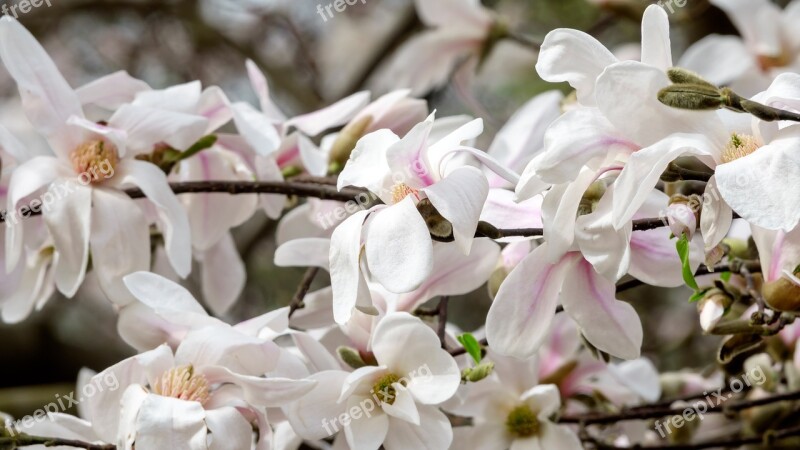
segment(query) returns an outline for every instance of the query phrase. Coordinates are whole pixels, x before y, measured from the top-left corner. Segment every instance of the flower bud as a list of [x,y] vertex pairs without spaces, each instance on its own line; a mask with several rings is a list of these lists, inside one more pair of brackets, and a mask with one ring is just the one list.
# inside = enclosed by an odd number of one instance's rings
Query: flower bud
[[425,221],[431,235],[441,241],[449,242],[453,240],[453,227],[451,222],[450,222],[441,215],[432,204],[428,198],[419,201],[417,205],[418,211]]
[[502,284],[510,272],[510,269],[502,265],[498,266],[490,277],[487,284],[490,298],[494,299]]
[[658,98],[661,103],[674,108],[693,110],[715,110],[725,106],[725,98],[716,87],[699,84],[675,84],[662,89],[658,94]]
[[359,352],[352,348],[344,346],[337,347],[337,352],[340,358],[343,362],[349,366],[354,369],[358,369],[364,367],[368,365],[363,359]]
[[676,203],[669,206],[666,212],[666,215],[670,229],[675,236],[680,236],[684,233],[691,240],[697,228],[697,218],[694,212],[687,204],[680,203]]
[[700,320],[701,328],[707,332],[713,329],[722,318],[733,303],[733,299],[723,291],[712,287],[698,303],[697,307],[700,315]]
[[366,116],[345,126],[336,138],[330,151],[330,160],[332,164],[338,167],[343,168],[347,162],[351,153],[356,146],[357,142],[363,137],[365,132],[373,120],[372,116]]
[[800,311],[800,286],[791,281],[786,277],[782,277],[776,280],[764,283],[762,287],[762,294],[767,304],[775,310],[789,312],[796,312]]
[[779,375],[773,367],[773,362],[771,357],[766,353],[760,353],[747,358],[744,363],[744,376],[748,377],[751,384],[756,385],[760,388],[770,392],[775,389],[776,383],[780,381]]
[[462,370],[462,381],[467,382],[477,382],[489,376],[493,372],[495,365],[493,362],[483,362],[472,368],[466,368]]
[[674,67],[667,70],[667,75],[670,80],[671,81],[676,84],[693,84],[708,87],[714,89],[718,89],[718,87],[704,79],[697,73],[678,67]]

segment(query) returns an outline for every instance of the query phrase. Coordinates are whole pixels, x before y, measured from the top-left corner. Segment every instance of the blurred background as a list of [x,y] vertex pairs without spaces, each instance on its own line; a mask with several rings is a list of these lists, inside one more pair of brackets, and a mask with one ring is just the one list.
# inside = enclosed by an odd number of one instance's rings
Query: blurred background
[[[411,0],[364,0],[325,20],[318,12],[318,5],[327,6],[332,0],[51,0],[17,17],[43,44],[73,87],[122,69],[158,88],[199,79],[204,86],[219,85],[233,101],[256,101],[245,72],[245,59],[252,59],[268,76],[273,97],[288,115],[310,111],[359,90],[374,89],[374,99],[393,77],[387,68],[397,47],[423,28]],[[0,410],[20,417],[51,401],[56,394],[72,392],[78,371],[84,366],[99,371],[133,353],[117,336],[115,310],[99,295],[90,278],[74,299],[54,297],[45,308],[20,325],[0,325]],[[647,0],[486,0],[482,3],[506,19],[515,33],[539,43],[549,30],[560,27],[578,28],[594,35],[622,58],[638,59],[639,23]],[[478,146],[485,149],[495,133],[516,108],[541,91],[568,88],[543,82],[535,73],[536,51],[521,43],[503,41],[478,72],[469,101],[451,85],[427,94],[430,107],[445,115],[465,113],[484,118],[487,130]],[[695,306],[687,303],[689,291],[637,288],[623,294],[642,313],[645,329],[645,353],[663,370],[702,366],[714,360],[718,340],[699,335]],[[304,270],[276,268],[272,263],[275,225],[262,214],[236,230],[237,242],[248,267],[248,283],[241,299],[226,319],[235,322],[289,303]],[[731,34],[736,32],[726,16],[703,0],[689,0],[671,14],[673,51],[676,55],[699,38],[710,33]],[[450,319],[467,331],[482,325],[490,301],[486,288],[466,297],[450,301]],[[0,122],[15,133],[25,135],[28,127],[19,107],[18,94],[4,69],[0,69]],[[329,283],[319,276],[314,287]],[[9,8],[19,1],[3,1]],[[189,288],[198,281],[190,276]]]

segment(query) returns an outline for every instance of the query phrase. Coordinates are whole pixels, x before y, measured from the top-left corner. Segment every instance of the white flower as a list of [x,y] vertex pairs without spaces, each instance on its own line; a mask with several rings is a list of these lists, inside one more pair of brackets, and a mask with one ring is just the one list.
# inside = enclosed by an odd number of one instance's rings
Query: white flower
[[375,328],[371,341],[371,347],[377,361],[378,366],[367,366],[350,373],[338,371],[324,371],[311,376],[319,384],[309,394],[287,408],[287,415],[295,431],[305,439],[321,439],[343,430],[351,449],[376,450],[382,445],[388,450],[404,450],[410,448],[436,450],[449,448],[452,438],[452,431],[448,418],[434,405],[444,402],[454,395],[460,383],[460,372],[454,359],[442,349],[437,334],[418,319],[406,313],[395,313],[386,316]]

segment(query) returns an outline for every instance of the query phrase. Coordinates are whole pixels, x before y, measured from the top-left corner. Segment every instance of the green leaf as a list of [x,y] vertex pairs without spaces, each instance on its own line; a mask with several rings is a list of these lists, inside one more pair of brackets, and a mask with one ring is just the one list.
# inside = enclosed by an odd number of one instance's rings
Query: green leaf
[[682,273],[685,284],[696,291],[699,289],[692,270],[689,255],[690,257],[690,247],[689,240],[684,232],[676,243],[676,248],[682,263]]
[[708,289],[704,289],[696,291],[690,298],[689,301],[690,303],[694,303],[702,299],[703,298],[710,288]]
[[469,354],[470,354],[476,364],[479,364],[482,358],[482,353],[480,344],[471,333],[464,333],[457,337],[458,340]]
[[731,278],[732,274],[730,271],[728,271],[721,273],[720,278],[720,279],[725,282],[729,282]]
[[201,138],[193,145],[188,149],[180,153],[178,160],[186,159],[198,153],[203,150],[207,149],[211,147],[216,143],[217,139],[217,135],[208,135]]

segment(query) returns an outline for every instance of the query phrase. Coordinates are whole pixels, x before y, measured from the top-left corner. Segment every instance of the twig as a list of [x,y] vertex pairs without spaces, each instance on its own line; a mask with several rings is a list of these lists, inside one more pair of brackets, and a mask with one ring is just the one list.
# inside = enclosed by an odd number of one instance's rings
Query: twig
[[0,437],[0,448],[13,448],[40,445],[46,447],[68,447],[79,448],[87,450],[116,450],[116,446],[112,444],[97,444],[76,440],[62,439],[56,438],[32,436],[25,434],[21,434],[16,436],[8,436]]
[[319,271],[319,267],[310,267],[306,271],[300,284],[296,292],[291,301],[288,316],[291,318],[296,311],[305,307],[304,299],[310,288],[310,287]]
[[593,438],[584,439],[585,441],[594,445],[596,449],[601,450],[699,450],[715,448],[737,448],[747,445],[767,444],[779,440],[800,435],[800,426],[796,426],[779,430],[770,430],[759,436],[731,438],[732,439],[715,440],[700,442],[692,444],[677,444],[655,445],[636,445],[628,447],[621,447],[603,443]]
[[447,350],[446,341],[446,329],[448,309],[448,300],[449,300],[447,296],[442,296],[439,303],[438,308],[438,325],[437,332],[443,349]]

